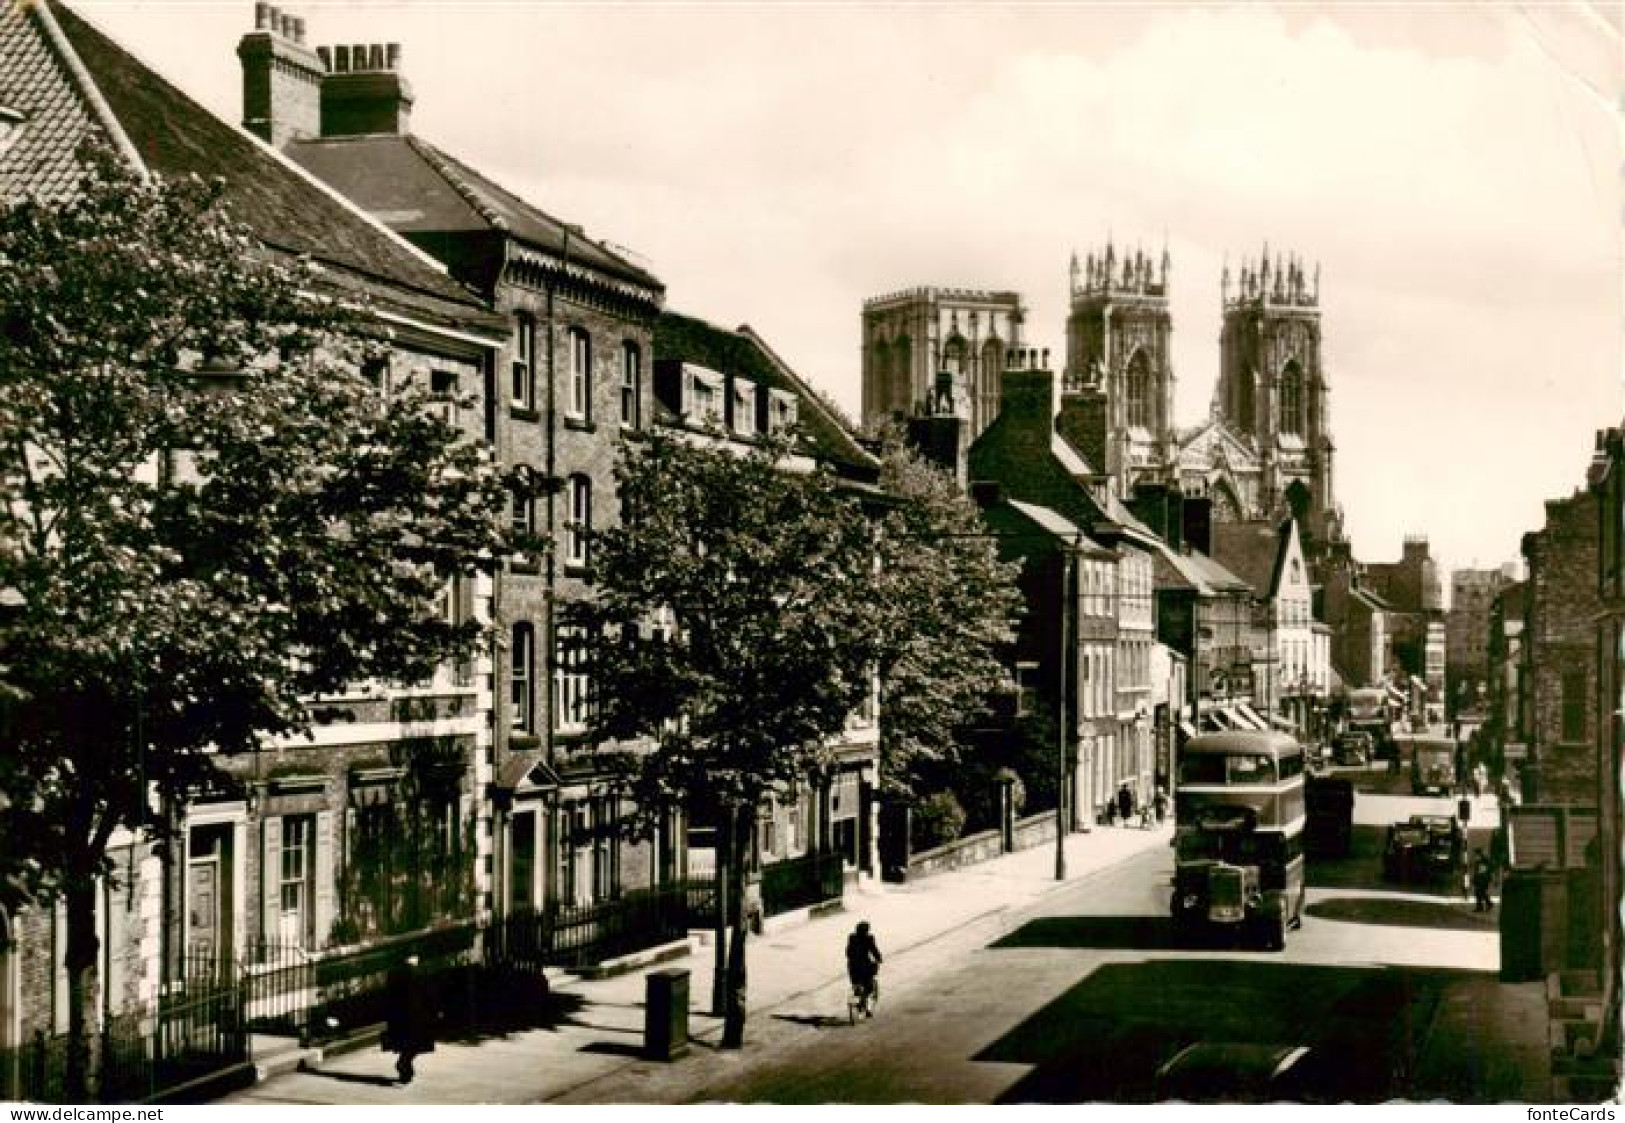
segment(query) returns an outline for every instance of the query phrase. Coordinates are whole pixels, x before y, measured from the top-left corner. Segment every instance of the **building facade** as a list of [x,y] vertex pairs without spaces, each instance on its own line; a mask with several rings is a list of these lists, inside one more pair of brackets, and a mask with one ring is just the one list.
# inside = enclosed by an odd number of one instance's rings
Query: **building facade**
[[1562,500],[1547,501],[1545,527],[1523,536],[1522,551],[1528,573],[1522,651],[1528,760],[1522,774],[1525,802],[1596,804],[1599,782],[1595,749],[1598,722],[1595,623],[1600,607],[1597,589],[1599,526],[1595,496],[1582,491]]
[[1445,698],[1451,717],[1480,714],[1488,692],[1489,629],[1491,608],[1496,594],[1513,580],[1504,568],[1489,569],[1461,569],[1452,572],[1450,605],[1446,619]]

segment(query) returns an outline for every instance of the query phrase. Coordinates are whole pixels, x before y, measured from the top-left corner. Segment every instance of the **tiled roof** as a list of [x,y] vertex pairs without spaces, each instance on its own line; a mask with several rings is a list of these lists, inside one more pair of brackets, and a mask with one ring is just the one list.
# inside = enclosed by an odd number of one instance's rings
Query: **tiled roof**
[[1042,530],[1070,543],[1075,542],[1085,551],[1101,556],[1112,556],[1112,551],[1086,534],[1081,528],[1049,508],[1016,500],[1008,500],[1009,506]]
[[1215,523],[1211,528],[1212,556],[1248,584],[1261,597],[1269,597],[1275,589],[1285,552],[1285,543],[1282,530],[1265,521],[1250,521],[1237,523]]
[[562,260],[566,253],[575,265],[585,265],[658,294],[664,290],[661,282],[645,269],[538,208],[420,137],[393,134],[298,140],[287,147],[291,158],[400,232],[412,234],[500,231]]
[[859,444],[851,426],[805,382],[747,325],[733,332],[694,317],[663,310],[655,324],[654,349],[656,360],[676,360],[745,378],[759,385],[794,393],[799,401],[797,419],[811,454],[868,480],[878,476],[879,461]]
[[0,8],[0,111],[19,116],[8,139],[0,142],[0,200],[11,202],[32,195],[45,199],[59,199],[71,192],[80,175],[76,151],[82,140],[94,133],[107,135],[68,60],[52,47],[43,9],[12,3]]
[[[306,256],[326,266],[329,279],[397,309],[492,332],[506,328],[485,310],[481,301],[432,261],[241,130],[216,117],[66,7],[41,1],[31,6],[12,6],[0,23],[6,27],[6,51],[0,54],[0,81],[10,84],[14,70],[25,71],[42,107],[51,111],[51,153],[40,153],[35,174],[41,186],[59,191],[78,145],[93,131],[108,132],[93,121],[98,97],[149,172],[165,177],[219,177],[225,184],[223,207],[270,249]],[[52,51],[59,85],[71,95],[54,94],[47,104],[43,90],[53,75],[38,59],[37,50]],[[49,22],[61,30],[64,54],[55,51],[49,40]],[[91,88],[75,89],[67,79],[80,66]],[[19,25],[31,29],[35,46],[24,48]],[[26,189],[27,184],[15,174],[5,182]]]

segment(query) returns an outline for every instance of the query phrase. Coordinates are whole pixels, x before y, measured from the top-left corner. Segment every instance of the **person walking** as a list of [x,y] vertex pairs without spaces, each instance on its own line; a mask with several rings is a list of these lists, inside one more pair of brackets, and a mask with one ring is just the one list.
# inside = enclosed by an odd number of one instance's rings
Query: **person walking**
[[1134,796],[1126,783],[1121,785],[1116,798],[1118,817],[1119,821],[1126,827],[1130,824],[1134,808]]
[[401,1085],[409,1084],[415,1077],[414,1061],[417,1056],[434,1051],[434,1010],[425,983],[418,971],[419,957],[410,955],[390,970],[386,983],[387,1007],[386,1029],[381,1042],[382,1050],[397,1053],[396,1069]]
[[845,951],[848,975],[856,998],[865,1016],[872,1017],[874,1008],[873,1000],[876,994],[878,970],[883,958],[868,922],[860,921],[849,935]]
[[1486,912],[1493,911],[1493,903],[1490,896],[1490,891],[1494,874],[1494,867],[1482,849],[1477,849],[1474,853],[1471,876],[1475,912]]
[[1166,790],[1160,783],[1156,788],[1153,799],[1153,804],[1156,822],[1160,825],[1165,821],[1168,808],[1168,795]]

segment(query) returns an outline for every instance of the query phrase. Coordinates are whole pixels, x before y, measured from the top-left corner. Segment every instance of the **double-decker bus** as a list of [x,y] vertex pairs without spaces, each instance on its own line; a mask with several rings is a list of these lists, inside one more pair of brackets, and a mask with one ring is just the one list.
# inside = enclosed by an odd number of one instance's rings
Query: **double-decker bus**
[[1450,795],[1457,785],[1457,744],[1453,739],[1433,737],[1415,737],[1411,744],[1411,783],[1413,795]]
[[1280,732],[1233,731],[1193,737],[1181,752],[1176,788],[1176,862],[1171,914],[1178,935],[1193,936],[1198,929],[1216,925],[1257,938],[1269,950],[1284,948],[1286,928],[1300,925],[1305,893],[1303,834],[1305,823],[1304,751],[1294,739]]
[[1392,734],[1392,719],[1387,691],[1380,687],[1353,689],[1348,695],[1346,726],[1348,730],[1369,733],[1373,741],[1373,750],[1376,756],[1386,758],[1393,756],[1398,750]]

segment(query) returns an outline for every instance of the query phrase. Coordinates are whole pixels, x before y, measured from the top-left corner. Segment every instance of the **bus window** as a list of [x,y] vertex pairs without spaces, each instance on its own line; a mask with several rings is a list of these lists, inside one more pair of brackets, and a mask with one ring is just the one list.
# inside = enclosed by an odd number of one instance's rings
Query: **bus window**
[[1287,780],[1302,774],[1304,767],[1304,758],[1300,755],[1286,755],[1281,757],[1279,764],[1280,779]]
[[1226,757],[1228,768],[1227,782],[1232,784],[1272,783],[1276,779],[1273,759],[1267,754],[1240,754]]
[[1192,755],[1187,757],[1180,763],[1179,780],[1180,785],[1199,784],[1222,784],[1226,782],[1225,757],[1210,755]]

